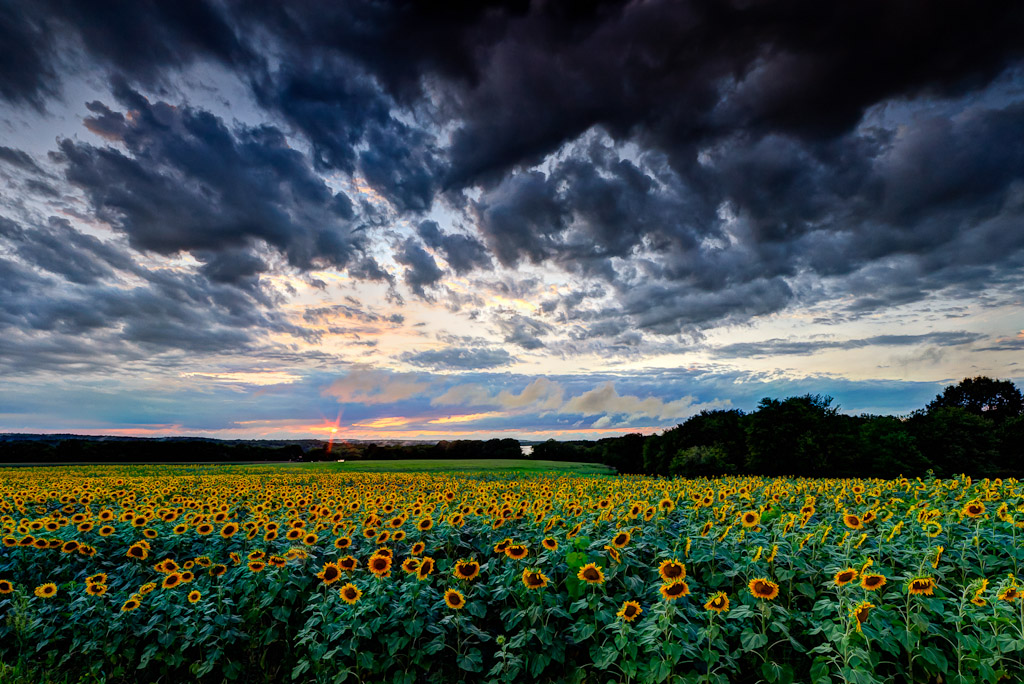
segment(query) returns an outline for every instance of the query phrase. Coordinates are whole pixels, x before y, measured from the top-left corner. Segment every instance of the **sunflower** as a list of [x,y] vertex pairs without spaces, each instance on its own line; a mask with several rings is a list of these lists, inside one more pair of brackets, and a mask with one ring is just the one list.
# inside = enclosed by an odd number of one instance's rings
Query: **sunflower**
[[37,587],[34,591],[35,596],[43,598],[49,598],[55,596],[57,592],[57,586],[53,583],[47,583]]
[[675,508],[674,502],[669,498],[667,497],[662,499],[659,503],[659,508],[663,511],[667,513],[672,512]]
[[615,616],[622,618],[626,622],[632,622],[636,620],[643,611],[638,602],[634,601],[625,601]]
[[102,596],[107,592],[108,588],[105,584],[88,584],[86,587],[86,593],[92,596]]
[[703,606],[705,610],[712,611],[719,613],[728,612],[730,608],[727,594],[720,591],[713,595],[709,599]]
[[420,562],[419,559],[409,557],[404,560],[401,566],[401,569],[408,574],[413,574],[417,572],[419,567]]
[[335,548],[340,549],[345,549],[350,547],[352,542],[351,538],[347,536],[341,536],[336,539],[334,543]]
[[219,533],[221,537],[225,538],[229,538],[233,536],[238,530],[237,524],[233,523],[228,523],[223,525]]
[[741,519],[741,523],[744,528],[753,528],[759,525],[761,517],[760,512],[753,509],[742,514]]
[[506,549],[513,544],[512,540],[510,538],[506,538],[501,541],[495,544],[493,548],[495,554],[501,555],[505,553]]
[[525,545],[519,544],[512,544],[505,549],[505,554],[506,556],[515,560],[520,560],[524,558],[528,555],[528,549]]
[[417,573],[417,578],[420,580],[425,580],[431,574],[434,572],[436,565],[434,559],[430,557],[424,557],[421,561]]
[[924,524],[923,528],[926,533],[928,537],[933,538],[937,536],[942,533],[943,529],[941,524],[937,522],[933,521],[929,521]]
[[858,530],[863,528],[863,522],[860,517],[854,514],[846,513],[843,517],[844,524],[851,529],[855,529]]
[[936,585],[934,578],[926,576],[912,578],[907,586],[909,594],[925,595],[932,596]]
[[60,550],[63,553],[72,553],[76,552],[79,546],[78,542],[74,540],[70,540],[65,542],[61,545]]
[[303,536],[301,529],[297,528],[293,528],[288,530],[285,538],[290,541],[294,541],[298,539]]
[[779,595],[779,586],[774,582],[765,578],[755,578],[749,582],[748,587],[751,594],[756,598],[767,600],[773,600]]
[[328,562],[324,564],[322,569],[316,576],[321,579],[325,585],[329,585],[337,581],[341,575],[341,571],[335,563]]
[[577,578],[590,584],[602,584],[605,580],[604,574],[601,567],[596,565],[595,563],[588,563],[581,568],[577,574]]
[[679,580],[672,583],[668,583],[661,585],[659,591],[664,598],[669,601],[674,601],[680,597],[689,595],[690,592],[688,584],[683,580]]
[[837,586],[843,586],[850,583],[857,578],[858,572],[856,569],[848,567],[848,568],[841,570],[834,575],[834,581]]
[[855,606],[851,611],[850,615],[856,620],[857,631],[862,632],[862,626],[867,619],[871,609],[875,607],[874,605],[866,601],[862,601]]
[[[187,530],[188,526],[184,524],[179,524],[172,529],[173,534],[178,535],[184,534]],[[113,528],[106,527],[101,529],[101,534],[103,529],[108,529],[113,533]]]
[[465,604],[465,599],[462,593],[453,589],[447,589],[444,595],[444,600],[447,606],[455,610],[461,610]]
[[368,566],[371,573],[378,577],[385,577],[389,576],[392,563],[392,559],[390,557],[381,555],[373,555],[369,561]]
[[196,533],[203,536],[211,534],[214,530],[213,526],[207,523],[203,523],[196,528]]
[[302,543],[307,546],[311,546],[317,543],[318,539],[318,535],[311,533],[305,535],[302,539]]
[[414,556],[420,555],[424,552],[425,548],[425,543],[421,541],[413,544],[410,550],[410,554]]
[[147,595],[156,589],[157,586],[156,583],[150,582],[142,585],[139,589],[139,594],[143,596]]
[[106,584],[108,580],[108,576],[103,572],[90,576],[86,578],[86,584]]
[[978,595],[975,596],[969,601],[973,604],[979,607],[983,607],[988,605],[988,601],[982,597]]
[[670,560],[663,560],[659,566],[658,572],[664,583],[670,583],[684,580],[686,577],[686,570],[685,565],[676,559]]
[[135,610],[140,607],[141,601],[133,597],[128,600],[123,604],[121,608],[121,612],[130,612]]
[[421,519],[417,524],[417,528],[421,531],[425,532],[431,530],[434,524],[432,518],[428,517]]
[[963,515],[972,518],[977,518],[985,514],[986,508],[982,502],[974,500],[965,505],[962,510]]
[[174,587],[181,583],[182,579],[181,575],[175,572],[170,574],[165,577],[161,583],[161,587],[165,589],[169,589]]
[[573,539],[578,535],[580,531],[582,526],[582,522],[575,525],[567,534],[567,539]]
[[862,575],[860,585],[864,589],[870,591],[874,591],[879,589],[886,584],[886,578],[880,574],[872,573],[874,574],[868,574]]
[[348,604],[353,605],[360,599],[362,592],[356,585],[350,582],[342,586],[339,590],[340,597]]
[[127,557],[135,558],[141,560],[145,560],[148,556],[148,551],[143,547],[137,544],[130,546],[126,554]]
[[558,548],[558,541],[551,537],[547,537],[542,540],[542,546],[546,549],[550,551],[556,551]]
[[477,561],[473,560],[466,561],[460,560],[455,563],[453,571],[454,576],[465,581],[470,581],[474,579],[479,575],[480,565]]
[[248,569],[253,573],[258,573],[263,571],[266,567],[266,563],[262,561],[250,561],[248,564]]
[[189,593],[187,598],[189,602],[194,604],[201,600],[202,596],[201,592],[197,590],[193,590],[193,591]]
[[612,558],[613,562],[617,564],[621,563],[621,555],[617,549],[613,546],[609,545],[604,545],[603,549],[608,552],[609,556]]
[[201,556],[194,559],[195,564],[201,567],[206,568],[210,567],[213,564],[210,558],[206,556]]
[[13,592],[14,586],[12,582],[8,580],[0,580],[0,594],[9,594]]
[[339,568],[346,572],[354,571],[358,567],[358,563],[357,559],[350,555],[338,559],[337,563]]
[[223,564],[215,564],[210,567],[209,572],[210,576],[215,577],[219,577],[223,575],[227,572],[227,566]]
[[617,534],[612,540],[612,544],[615,548],[620,549],[624,547],[629,543],[631,539],[631,534],[627,531],[622,531]]
[[525,587],[529,589],[539,589],[547,586],[550,579],[538,569],[525,569],[522,574],[522,581]]
[[1015,601],[1021,597],[1021,592],[1017,586],[1009,586],[997,595],[998,599],[1008,602],[1012,602]]

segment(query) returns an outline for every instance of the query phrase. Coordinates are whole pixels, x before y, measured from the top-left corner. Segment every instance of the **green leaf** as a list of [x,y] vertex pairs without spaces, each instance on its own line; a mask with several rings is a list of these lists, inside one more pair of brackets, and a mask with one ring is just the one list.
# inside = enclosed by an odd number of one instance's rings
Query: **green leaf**
[[768,640],[765,634],[749,629],[745,629],[740,636],[741,645],[745,651],[752,651],[762,647],[767,644]]

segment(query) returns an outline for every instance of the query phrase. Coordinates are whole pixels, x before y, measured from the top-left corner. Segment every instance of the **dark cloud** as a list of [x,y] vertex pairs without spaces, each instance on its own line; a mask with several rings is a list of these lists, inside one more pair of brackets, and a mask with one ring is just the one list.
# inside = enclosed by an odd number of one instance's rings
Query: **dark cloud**
[[30,104],[42,110],[45,100],[55,94],[56,73],[48,55],[52,48],[52,37],[45,21],[26,12],[24,4],[13,0],[1,0],[0,5],[0,44],[3,48],[0,52],[0,97],[17,104]]
[[903,346],[926,345],[945,347],[965,345],[984,339],[985,335],[963,331],[955,331],[909,335],[881,335],[864,338],[841,340],[801,340],[771,339],[760,342],[736,343],[715,347],[712,351],[715,356],[730,358],[760,358],[781,355],[807,355],[829,350],[846,350],[882,346]]
[[14,222],[0,217],[0,239],[6,240],[22,260],[76,284],[91,284],[114,277],[114,270],[134,271],[134,264],[127,255],[94,237],[78,232],[64,219],[51,218],[48,225],[43,227],[23,228]]
[[[114,147],[98,147],[68,139],[61,140],[53,159],[64,166],[67,180],[84,191],[97,216],[125,234],[135,249],[167,254],[189,251],[207,255],[209,274],[222,281],[253,276],[261,270],[262,262],[246,250],[262,242],[280,251],[294,268],[309,270],[325,266],[342,268],[359,255],[362,239],[351,229],[352,205],[346,196],[332,192],[307,164],[303,155],[289,146],[280,130],[270,126],[228,128],[222,120],[203,110],[151,102],[122,83],[115,87],[120,103],[132,114],[129,118],[96,102],[89,107],[96,114],[85,122],[123,145],[129,155]],[[215,256],[207,253],[228,250],[231,256]]]
[[[117,104],[90,101],[86,127],[112,144],[105,148],[64,137],[55,156],[96,217],[123,233],[134,249],[162,254],[192,253],[205,283],[235,288],[244,300],[269,305],[259,278],[281,254],[292,270],[346,269],[353,278],[387,282],[391,301],[402,301],[393,276],[368,252],[374,229],[411,219],[421,242],[403,235],[392,241],[406,286],[418,297],[434,297],[445,275],[423,244],[459,275],[500,266],[554,265],[574,277],[571,294],[543,299],[535,318],[503,319],[495,323],[508,342],[537,350],[552,323],[573,322],[572,340],[636,340],[641,335],[692,334],[717,325],[739,324],[796,305],[843,299],[833,315],[853,317],[932,296],[983,297],[986,290],[1018,288],[1024,249],[1023,148],[1015,143],[1024,127],[1019,85],[1024,62],[1024,5],[1008,0],[983,3],[948,0],[929,5],[878,0],[823,5],[809,0],[566,3],[534,1],[427,4],[406,2],[286,3],[140,0],[123,9],[56,0],[19,4],[0,1],[0,70],[0,99],[40,107],[52,100],[63,77],[87,72],[111,75]],[[229,70],[251,92],[264,125],[230,124],[191,103],[167,104],[184,68]],[[81,284],[110,274],[59,266],[60,254],[24,256]],[[442,203],[470,233],[446,232],[422,215]],[[387,199],[354,201],[332,189],[338,177]],[[0,161],[35,172],[30,156],[4,146]],[[449,307],[479,307],[479,294],[451,293]],[[47,250],[40,235],[18,249]],[[40,197],[60,192],[36,181]]]
[[507,351],[500,349],[477,349],[454,347],[448,347],[443,349],[403,353],[400,357],[402,361],[418,366],[436,369],[457,370],[471,370],[488,369],[508,365],[514,360]]
[[457,275],[464,275],[475,269],[492,269],[492,262],[484,245],[474,237],[461,234],[444,233],[435,221],[422,221],[418,227],[418,234],[425,244],[429,247],[440,251],[451,268]]
[[414,239],[410,238],[404,242],[395,256],[397,262],[406,266],[404,280],[414,294],[425,299],[432,298],[425,290],[439,282],[444,274],[443,270],[438,267],[433,257],[422,248]]
[[542,349],[545,345],[541,338],[551,334],[555,330],[552,326],[540,320],[516,314],[496,320],[497,328],[504,337],[504,342],[517,345],[528,350]]
[[27,171],[42,175],[44,173],[31,156],[24,151],[4,146],[0,146],[0,161],[21,169]]

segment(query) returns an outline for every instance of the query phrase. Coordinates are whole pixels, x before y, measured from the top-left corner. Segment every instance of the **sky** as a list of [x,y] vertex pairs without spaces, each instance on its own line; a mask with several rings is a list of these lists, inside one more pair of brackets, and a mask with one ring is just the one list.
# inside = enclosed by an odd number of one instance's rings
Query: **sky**
[[1024,381],[1024,5],[1018,2],[739,0],[595,2],[372,2],[0,0],[0,407],[0,431],[238,438],[434,439],[586,439],[667,429],[706,409],[754,409],[761,397],[831,395],[842,412],[901,415],[922,407],[947,385],[977,375]]

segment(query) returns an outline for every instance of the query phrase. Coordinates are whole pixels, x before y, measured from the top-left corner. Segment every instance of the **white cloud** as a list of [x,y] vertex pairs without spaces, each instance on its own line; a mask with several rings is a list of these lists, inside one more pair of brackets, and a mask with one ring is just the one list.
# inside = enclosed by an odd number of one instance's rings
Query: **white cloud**
[[333,396],[341,403],[382,404],[395,402],[421,394],[431,386],[431,382],[413,374],[388,372],[379,370],[357,369],[334,381],[321,393],[325,396]]
[[595,415],[628,415],[630,420],[646,417],[664,420],[685,418],[695,414],[702,410],[720,408],[730,405],[729,401],[717,400],[699,404],[694,396],[686,396],[674,401],[666,402],[656,397],[641,398],[633,395],[619,395],[611,381],[573,398],[560,407],[559,412],[568,414]]

